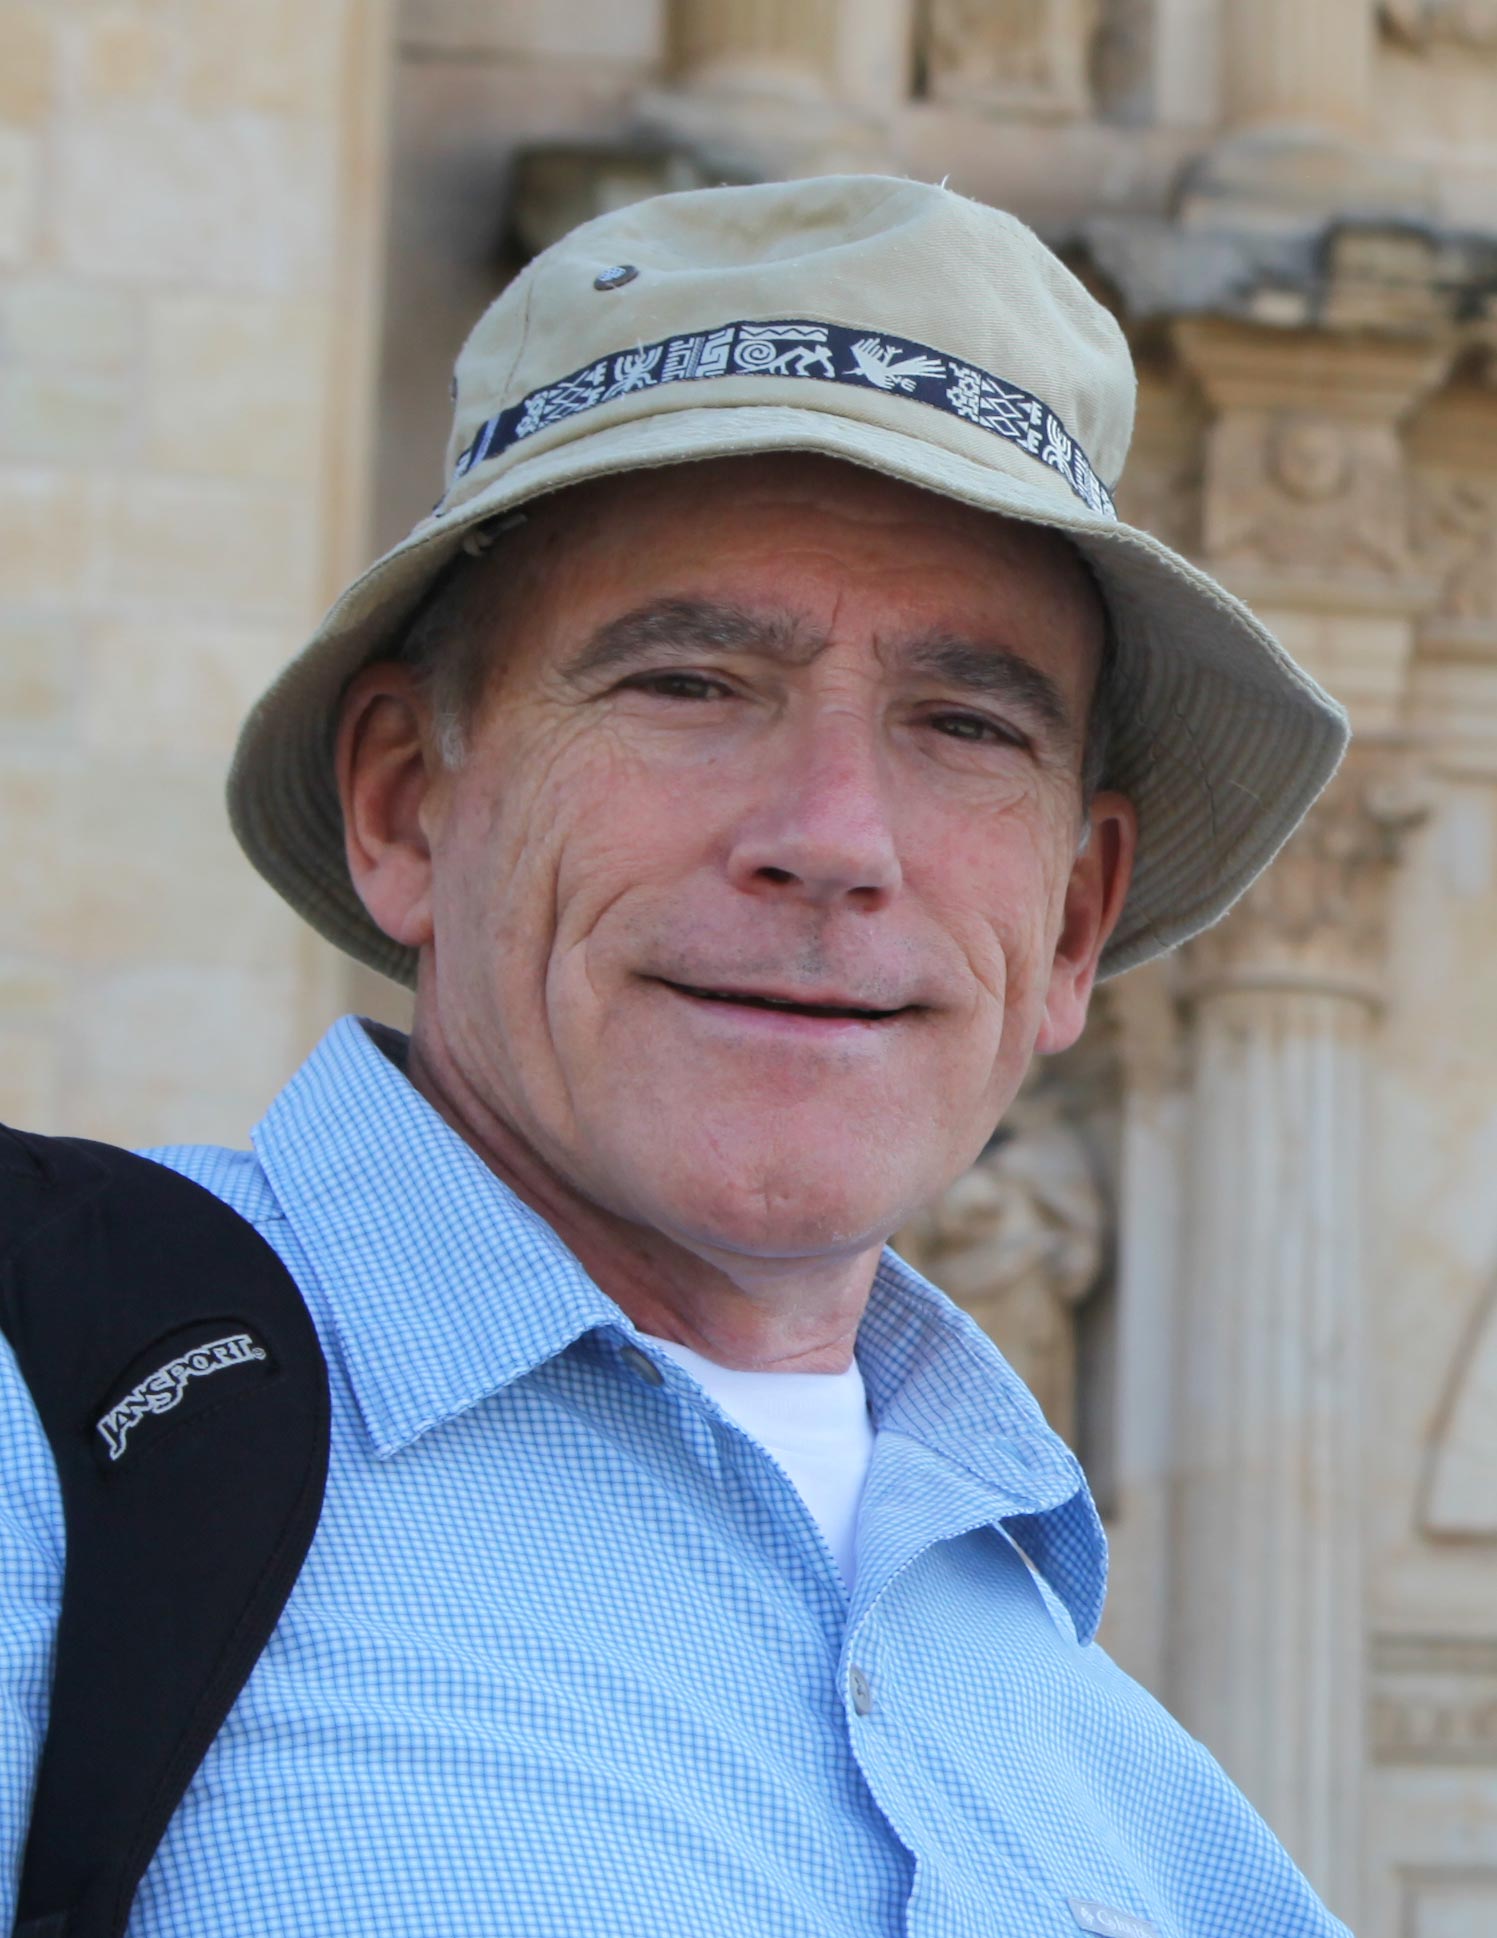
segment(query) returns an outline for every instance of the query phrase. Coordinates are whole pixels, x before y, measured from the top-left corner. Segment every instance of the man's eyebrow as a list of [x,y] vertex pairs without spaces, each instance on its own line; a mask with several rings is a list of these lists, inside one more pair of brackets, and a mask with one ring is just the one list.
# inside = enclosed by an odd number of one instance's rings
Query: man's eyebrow
[[900,653],[902,665],[972,694],[1008,701],[1021,707],[1064,745],[1076,739],[1080,731],[1059,685],[1043,670],[1009,648],[940,633],[916,641]]
[[752,654],[798,665],[807,664],[826,645],[790,613],[760,613],[732,604],[693,598],[669,598],[648,603],[603,623],[562,669],[569,680],[583,680],[604,671],[663,656],[686,658],[703,651]]
[[[759,612],[728,602],[691,598],[669,598],[648,603],[603,623],[562,668],[567,679],[579,682],[607,671],[665,657],[688,659],[704,651],[750,654],[794,665],[808,665],[824,648],[827,642],[795,615],[780,611]],[[1077,739],[1079,731],[1058,685],[1049,675],[1009,648],[943,633],[926,635],[897,650],[900,665],[974,695],[1004,700],[1022,708],[1064,746]]]

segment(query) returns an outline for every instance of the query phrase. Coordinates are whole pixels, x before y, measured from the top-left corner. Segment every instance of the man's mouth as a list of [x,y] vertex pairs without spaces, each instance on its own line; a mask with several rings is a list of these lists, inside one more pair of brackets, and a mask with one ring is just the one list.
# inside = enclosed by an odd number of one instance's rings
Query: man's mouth
[[702,1001],[769,1010],[823,1020],[843,1020],[868,1023],[881,1023],[911,1012],[911,1005],[888,1008],[865,1006],[833,999],[817,1000],[730,989],[721,989],[686,985],[666,980],[666,985],[681,994]]

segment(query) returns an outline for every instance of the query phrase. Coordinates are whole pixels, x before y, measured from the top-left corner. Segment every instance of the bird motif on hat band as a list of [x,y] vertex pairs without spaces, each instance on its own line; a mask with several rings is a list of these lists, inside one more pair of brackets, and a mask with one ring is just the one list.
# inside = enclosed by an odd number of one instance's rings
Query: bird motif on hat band
[[726,377],[756,376],[847,385],[900,395],[955,416],[1014,445],[1058,473],[1083,505],[1101,517],[1116,518],[1113,500],[1075,436],[1048,404],[1017,384],[928,346],[880,332],[797,319],[739,322],[635,346],[608,355],[532,391],[479,426],[457,462],[452,484],[532,435],[619,397],[675,383]]

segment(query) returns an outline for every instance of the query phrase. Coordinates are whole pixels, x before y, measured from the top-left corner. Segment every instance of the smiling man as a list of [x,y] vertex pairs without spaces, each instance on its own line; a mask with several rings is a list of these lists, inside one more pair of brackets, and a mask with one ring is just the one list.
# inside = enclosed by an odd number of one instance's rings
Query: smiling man
[[[135,1933],[463,1932],[1184,1938],[1328,1938],[1341,1929],[1213,1761],[1095,1647],[1106,1554],[1083,1474],[991,1344],[884,1244],[983,1150],[1034,1058],[1076,1041],[1095,981],[1170,947],[1223,913],[1293,829],[1342,753],[1343,717],[1244,610],[1185,561],[1115,519],[1109,494],[1130,432],[1133,372],[1117,327],[1020,224],[936,188],[855,178],[671,196],[588,224],[541,257],[480,322],[459,363],[447,493],[433,515],[350,591],[246,724],[229,794],[252,860],[326,936],[416,988],[411,1038],[344,1019],[272,1106],[247,1154],[184,1148],[154,1153],[261,1231],[301,1288],[329,1360],[333,1448],[320,1526],[278,1626],[168,1827],[133,1904]],[[21,1850],[60,1593],[58,1485],[25,1387],[7,1361],[4,1461],[5,1854]]]
[[1073,1042],[1129,877],[1135,816],[1120,794],[1082,795],[1082,757],[1106,629],[1093,580],[1063,540],[822,457],[799,454],[721,459],[573,488],[551,500],[444,592],[431,632],[477,641],[479,667],[496,669],[456,720],[462,755],[434,761],[430,675],[385,660],[357,676],[345,701],[339,755],[351,877],[382,932],[427,955],[408,1075],[453,1127],[541,1213],[640,1325],[735,1367],[842,1371],[885,1237],[977,1157],[1035,1053]]

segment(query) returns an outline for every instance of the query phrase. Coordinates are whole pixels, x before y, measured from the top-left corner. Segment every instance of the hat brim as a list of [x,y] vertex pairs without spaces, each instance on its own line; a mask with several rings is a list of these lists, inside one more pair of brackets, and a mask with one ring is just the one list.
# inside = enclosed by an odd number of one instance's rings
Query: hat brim
[[804,451],[837,457],[966,504],[1059,531],[1073,541],[1091,565],[1108,605],[1117,649],[1118,699],[1104,783],[1131,798],[1139,815],[1139,855],[1122,915],[1098,971],[1110,978],[1173,947],[1217,920],[1270,862],[1339,765],[1349,737],[1345,713],[1290,658],[1252,614],[1205,573],[1150,535],[1059,497],[1044,470],[1031,482],[1011,463],[995,468],[900,431],[813,407],[691,407],[583,432],[510,464],[457,508],[430,517],[343,593],[307,646],[262,697],[242,729],[228,781],[230,823],[252,864],[321,935],[357,959],[399,982],[414,985],[417,955],[384,935],[366,913],[349,878],[332,754],[338,704],[347,682],[368,661],[394,652],[424,595],[473,527],[563,486],[629,471],[758,451]]

